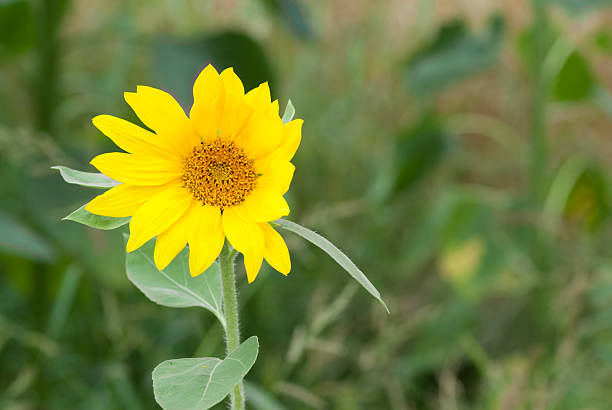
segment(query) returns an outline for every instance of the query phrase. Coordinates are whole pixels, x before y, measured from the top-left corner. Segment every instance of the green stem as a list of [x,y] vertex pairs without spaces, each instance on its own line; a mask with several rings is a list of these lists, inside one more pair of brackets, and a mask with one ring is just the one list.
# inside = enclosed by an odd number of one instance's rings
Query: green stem
[[[231,249],[227,241],[224,245],[219,258],[223,291],[224,311],[226,322],[226,354],[230,353],[240,345],[240,336],[238,316],[238,305],[235,278],[234,261],[236,252]],[[245,410],[245,400],[244,385],[242,381],[235,387],[231,397],[233,410]]]
[[548,46],[546,42],[547,30],[547,26],[546,5],[540,0],[533,0],[534,23],[534,40],[533,57],[534,65],[533,69],[534,75],[534,89],[532,99],[531,142],[532,147],[531,152],[531,193],[532,203],[536,206],[540,206],[542,202],[546,183],[546,176],[548,161],[548,148],[546,138],[546,111],[547,89],[546,79],[544,75],[544,61],[547,51]]
[[[548,50],[547,37],[547,22],[546,3],[542,0],[532,0],[532,8],[534,15],[533,28],[534,32],[533,65],[534,82],[533,84],[531,130],[531,160],[530,166],[531,192],[530,199],[531,205],[536,213],[540,214],[544,199],[547,182],[548,164],[548,148],[546,132],[546,112],[548,85],[544,70],[544,61]],[[532,256],[535,264],[545,271],[546,261],[545,241],[540,226],[535,226],[536,231],[532,239]]]

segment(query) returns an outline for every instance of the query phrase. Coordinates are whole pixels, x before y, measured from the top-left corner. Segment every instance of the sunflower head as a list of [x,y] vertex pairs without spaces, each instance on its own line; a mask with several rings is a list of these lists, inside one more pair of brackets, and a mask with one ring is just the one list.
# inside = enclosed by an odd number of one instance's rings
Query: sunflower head
[[116,117],[105,115],[94,117],[93,124],[124,151],[102,154],[90,162],[103,173],[122,183],[90,201],[85,208],[91,213],[113,217],[131,216],[127,251],[131,252],[156,237],[154,257],[157,266],[161,271],[188,243],[190,272],[194,276],[206,270],[219,254],[226,238],[244,257],[248,281],[254,281],[264,257],[273,268],[286,275],[290,270],[289,252],[282,238],[268,223],[289,214],[289,207],[283,197],[289,187],[294,170],[291,160],[300,143],[302,120],[295,120],[284,124],[279,115],[278,101],[271,101],[267,82],[245,94],[242,83],[230,67],[219,74],[210,64],[198,75],[193,88],[194,102],[188,117],[172,96],[160,90],[140,85],[135,93],[125,93],[125,99],[140,119],[151,131]]

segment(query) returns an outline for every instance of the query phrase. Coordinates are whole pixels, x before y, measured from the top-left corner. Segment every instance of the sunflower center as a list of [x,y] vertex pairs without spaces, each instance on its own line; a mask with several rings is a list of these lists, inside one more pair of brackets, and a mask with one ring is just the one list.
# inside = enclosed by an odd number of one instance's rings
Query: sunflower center
[[238,205],[244,201],[248,195],[255,187],[257,176],[253,166],[253,161],[247,158],[242,149],[238,148],[231,142],[218,140],[209,144],[202,143],[194,148],[191,154],[185,161],[185,171],[183,175],[184,186],[192,193],[195,198],[205,204],[222,208]]

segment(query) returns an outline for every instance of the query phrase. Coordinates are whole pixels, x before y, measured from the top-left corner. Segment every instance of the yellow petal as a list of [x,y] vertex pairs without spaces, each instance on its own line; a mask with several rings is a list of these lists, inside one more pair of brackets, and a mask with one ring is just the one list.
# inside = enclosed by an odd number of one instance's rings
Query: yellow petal
[[173,157],[169,148],[157,135],[125,120],[109,115],[99,115],[92,119],[93,124],[119,147],[129,153],[142,154],[150,156]]
[[[301,139],[301,128],[304,121],[300,119],[297,119],[283,125],[282,136],[278,141],[278,145],[272,149],[268,150],[267,154],[256,159],[256,165],[259,173],[263,173],[268,168],[273,167],[277,167],[276,163],[290,161],[293,157],[299,146]],[[286,167],[286,165],[281,165],[281,167]],[[290,182],[290,178],[285,182]]]
[[91,213],[98,215],[113,217],[127,217],[133,215],[139,207],[154,195],[167,187],[165,186],[138,186],[122,184],[108,190],[102,194],[96,197],[86,205],[85,209]]
[[169,94],[161,90],[145,86],[138,86],[136,93],[128,92],[124,93],[124,98],[134,111],[143,123],[156,132],[159,138],[165,141],[168,148],[178,155],[183,155],[199,142],[190,122],[182,108],[174,98]]
[[278,115],[278,101],[274,101],[271,105],[272,108],[268,109],[264,112],[254,111],[247,121],[240,133],[236,138],[236,143],[243,149],[249,158],[255,160],[268,155],[278,148],[283,139],[283,125],[282,121]]
[[256,187],[256,189],[249,194],[242,205],[250,219],[256,222],[266,222],[278,219],[289,214],[289,206],[283,197],[278,191]]
[[154,254],[154,262],[159,270],[163,270],[176,256],[186,245],[188,240],[188,233],[190,225],[190,220],[188,216],[192,207],[200,205],[194,201],[182,217],[181,217],[165,231],[157,236]]
[[264,244],[264,240],[263,233],[260,226],[249,218],[246,211],[240,206],[225,209],[222,216],[223,230],[231,245],[244,255],[244,259],[248,282],[251,283],[256,277],[263,260]]
[[264,82],[257,87],[249,91],[245,96],[245,100],[250,106],[254,108],[261,109],[269,108],[271,101],[271,95],[269,87],[268,82]]
[[215,260],[219,254],[223,245],[225,237],[221,225],[221,212],[219,208],[206,205],[202,206],[199,202],[190,212],[189,217],[190,222],[189,237],[189,266],[191,276],[197,276],[206,270]]
[[189,116],[194,128],[199,136],[204,142],[209,143],[216,139],[219,133],[221,109],[222,109],[225,96],[225,88],[222,83],[217,72],[213,66],[209,64],[199,75],[194,83],[193,92],[194,102]]
[[184,167],[181,161],[165,159],[160,157],[153,157],[134,154],[120,153],[104,153],[94,158],[90,163],[101,172],[114,179],[132,185],[161,185],[176,180],[181,177],[184,172]]
[[255,161],[255,166],[258,174],[260,175],[257,180],[257,187],[274,190],[283,195],[288,191],[296,167],[290,162],[282,160],[266,159],[261,160]]
[[248,283],[252,283],[256,278],[263,262],[263,252],[256,253],[249,253],[243,254],[244,258],[245,270],[246,270],[247,278]]
[[249,145],[249,140],[252,139],[254,134],[266,127],[269,122],[274,120],[274,116],[278,117],[278,102],[271,103],[270,91],[267,81],[259,86],[253,89],[246,94],[244,99],[246,104],[251,107],[252,113],[248,118],[244,125],[239,132],[235,139],[237,144],[241,146],[245,146]]
[[181,217],[183,216],[194,200],[190,193],[179,184],[177,183],[158,193],[141,206],[133,216],[130,221],[130,235],[126,249],[128,253],[138,248],[155,236],[165,231]]
[[278,153],[280,157],[285,160],[291,160],[295,154],[300,144],[301,140],[301,131],[303,123],[303,119],[296,119],[284,124],[283,137],[281,144],[278,149]]
[[291,269],[291,263],[288,249],[285,242],[280,234],[267,223],[262,223],[260,226],[263,232],[265,242],[264,257],[269,264],[275,269],[284,275],[288,275]]
[[220,137],[233,140],[242,128],[244,123],[251,113],[252,109],[245,101],[244,88],[242,83],[238,76],[234,73],[233,68],[230,67],[223,71],[219,77],[225,89],[225,96],[220,125]]

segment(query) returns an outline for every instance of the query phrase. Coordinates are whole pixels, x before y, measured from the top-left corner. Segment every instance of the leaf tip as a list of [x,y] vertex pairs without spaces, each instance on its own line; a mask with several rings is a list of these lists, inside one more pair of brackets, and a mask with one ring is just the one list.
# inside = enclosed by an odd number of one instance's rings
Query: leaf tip
[[258,336],[250,336],[245,342],[253,343],[258,346],[259,346],[259,343]]
[[257,352],[259,352],[259,340],[257,336],[251,336],[242,343],[242,345],[253,344]]
[[379,299],[379,301],[382,305],[383,307],[386,311],[388,315],[390,315],[390,311],[388,307],[385,302],[381,299]]

